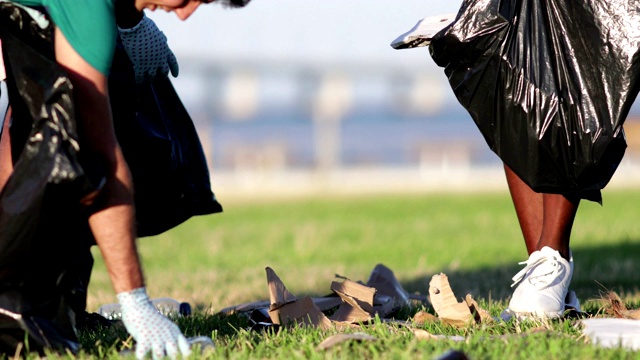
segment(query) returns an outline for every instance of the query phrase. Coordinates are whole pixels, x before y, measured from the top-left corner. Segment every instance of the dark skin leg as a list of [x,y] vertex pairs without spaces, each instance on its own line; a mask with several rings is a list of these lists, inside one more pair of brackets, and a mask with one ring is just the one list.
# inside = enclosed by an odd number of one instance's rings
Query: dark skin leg
[[527,249],[528,254],[547,246],[560,252],[561,256],[569,261],[569,247],[571,231],[580,200],[569,198],[559,194],[536,193],[513,172],[509,167],[505,165],[506,178]]

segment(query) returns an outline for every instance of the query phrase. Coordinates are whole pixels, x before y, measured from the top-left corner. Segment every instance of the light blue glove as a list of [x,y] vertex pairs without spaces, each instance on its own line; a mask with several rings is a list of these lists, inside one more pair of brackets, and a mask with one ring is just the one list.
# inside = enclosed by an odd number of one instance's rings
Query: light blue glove
[[122,320],[127,330],[133,337],[136,341],[136,358],[143,359],[150,351],[154,359],[160,359],[166,356],[174,359],[180,354],[184,357],[188,356],[191,352],[188,341],[181,332],[177,325],[159,312],[152,304],[146,293],[145,287],[141,287],[128,292],[123,292],[116,295],[122,308]]
[[143,18],[137,25],[129,29],[117,28],[125,50],[134,67],[136,83],[140,83],[147,79],[152,79],[159,74],[166,77],[170,71],[174,77],[178,77],[179,69],[177,60],[167,43],[167,38],[159,29],[153,21],[143,14]]

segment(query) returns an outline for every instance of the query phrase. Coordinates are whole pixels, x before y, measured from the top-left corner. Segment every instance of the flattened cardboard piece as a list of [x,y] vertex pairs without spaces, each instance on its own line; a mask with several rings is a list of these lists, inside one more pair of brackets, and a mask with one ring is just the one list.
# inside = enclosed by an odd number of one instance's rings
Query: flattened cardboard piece
[[417,339],[422,340],[431,340],[438,339],[436,336],[423,329],[411,329],[412,332]]
[[327,338],[320,343],[317,347],[318,350],[325,350],[344,342],[353,340],[358,341],[374,341],[378,339],[370,335],[363,333],[354,333],[352,334],[339,334],[333,335]]
[[373,314],[373,300],[376,290],[371,288],[347,279],[343,283],[336,282],[332,282],[331,289],[340,296],[343,302],[338,309],[330,318],[333,321],[352,323],[362,322],[370,320]]
[[[232,306],[221,309],[217,314],[225,314],[227,315],[237,313],[244,313],[251,312],[258,309],[263,308],[269,308],[272,303],[268,300],[261,300]],[[321,297],[313,297],[312,300],[317,307],[322,311],[327,311],[338,307],[341,305],[342,301],[340,297],[334,294],[333,295]]]
[[416,338],[422,340],[444,340],[463,341],[466,339],[465,338],[461,336],[457,335],[448,336],[444,335],[434,335],[422,329],[411,329],[411,330]]
[[638,320],[640,320],[640,310],[636,309],[632,310],[628,310],[622,313],[623,317],[627,319]]
[[311,298],[306,296],[301,299],[286,303],[279,307],[270,309],[269,312],[270,317],[273,323],[283,326],[309,326],[318,328],[325,330],[333,328],[331,321],[315,306]]
[[372,317],[372,315],[361,308],[358,303],[357,300],[349,296],[345,295],[342,300],[343,302],[335,313],[329,317],[330,320],[339,322],[352,323],[356,323],[369,321]]
[[477,303],[473,298],[471,294],[467,294],[465,298],[465,302],[473,316],[476,323],[479,323],[485,321],[493,321],[493,319],[488,311],[479,307]]
[[393,300],[394,306],[401,307],[410,305],[409,300],[410,296],[406,290],[402,287],[391,270],[382,264],[378,264],[372,271],[366,285],[376,289],[378,294],[390,296]]
[[417,325],[424,325],[424,324],[436,322],[438,320],[436,316],[425,311],[419,311],[412,317],[412,322]]
[[282,281],[270,267],[266,267],[265,269],[267,276],[268,285],[270,297],[270,305],[271,309],[273,309],[294,301],[297,299],[294,295],[289,292]]
[[399,36],[391,42],[391,46],[395,49],[405,49],[428,46],[433,36],[449,25],[455,20],[457,13],[451,13],[447,14],[444,14],[426,17],[416,23],[416,25],[408,31]]
[[373,309],[374,297],[376,293],[376,289],[361,284],[347,279],[342,282],[342,283],[333,281],[331,285],[331,290],[338,294],[343,300],[347,297],[355,299],[361,309],[370,314],[373,314]]
[[433,276],[429,284],[429,292],[431,304],[438,315],[438,317],[448,324],[458,327],[464,327],[473,321],[473,316],[465,302],[458,303],[448,281],[448,277],[443,273]]

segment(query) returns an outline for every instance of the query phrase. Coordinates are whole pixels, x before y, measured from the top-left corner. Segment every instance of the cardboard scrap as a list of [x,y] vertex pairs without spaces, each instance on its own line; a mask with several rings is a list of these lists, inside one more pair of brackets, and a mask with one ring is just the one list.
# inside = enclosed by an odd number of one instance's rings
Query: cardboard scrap
[[466,302],[458,302],[455,297],[448,281],[448,277],[443,273],[433,276],[429,284],[429,290],[430,300],[433,307],[439,318],[451,325],[459,327],[463,327],[468,325],[473,322],[474,318]]
[[310,297],[306,296],[301,299],[291,302],[290,302],[278,307],[273,307],[269,310],[269,314],[273,323],[283,326],[309,326],[319,328],[325,330],[329,329],[333,327],[331,322],[314,304]]
[[328,329],[332,327],[331,322],[313,302],[309,296],[299,299],[289,292],[282,281],[270,267],[266,267],[266,269],[270,299],[269,315],[273,323],[278,325],[287,326],[296,325],[317,327],[323,329]]
[[346,279],[342,282],[332,282],[331,289],[338,296],[334,298],[324,298],[320,303],[334,307],[339,306],[335,313],[329,319],[324,315],[322,310],[317,306],[312,298],[298,299],[286,289],[284,284],[271,268],[267,267],[266,269],[270,299],[269,313],[272,323],[285,326],[293,324],[310,325],[325,329],[335,325],[340,328],[353,324],[370,321],[377,313],[381,317],[388,314],[392,311],[394,304],[393,300],[390,296],[376,295],[377,289]]
[[346,280],[342,283],[332,282],[331,289],[336,292],[343,302],[338,309],[329,319],[341,322],[354,323],[367,321],[372,318],[373,310],[373,299],[376,289],[370,288],[350,280]]
[[[453,326],[461,327],[476,323],[493,320],[488,311],[481,309],[469,293],[463,302],[458,302],[449,284],[447,276],[442,273],[433,276],[429,284],[429,297],[410,295],[402,288],[390,269],[379,263],[372,272],[367,285],[335,275],[344,280],[341,282],[333,281],[331,285],[332,295],[315,298],[307,297],[299,299],[289,291],[275,272],[269,267],[265,268],[267,277],[270,300],[253,302],[224,309],[220,313],[247,312],[258,310],[268,312],[271,323],[286,326],[295,324],[324,328],[356,328],[358,324],[370,321],[377,315],[382,320],[388,322],[387,315],[398,309],[399,305],[406,306],[411,299],[430,300],[437,317],[424,311],[417,313],[412,320],[414,324],[422,324],[440,319]],[[330,317],[325,316],[324,311],[337,309]],[[403,321],[401,325],[408,325],[411,321]]]
[[465,338],[461,336],[457,335],[448,336],[442,335],[434,335],[422,329],[413,329],[411,330],[415,337],[420,340],[444,340],[463,341],[466,339]]
[[473,315],[475,322],[478,323],[485,321],[493,321],[493,318],[487,310],[480,308],[476,301],[473,298],[471,294],[467,294],[465,298],[465,302]]
[[[220,310],[218,313],[227,315],[235,313],[250,313],[253,311],[264,308],[269,308],[271,304],[270,300],[262,300],[260,301],[255,301],[227,307]],[[340,297],[335,294],[331,294],[323,297],[313,297],[311,298],[314,304],[323,312],[336,308],[341,305],[342,301]]]
[[370,335],[363,333],[354,333],[352,334],[341,334],[333,335],[327,338],[320,343],[317,348],[319,350],[325,350],[330,348],[338,344],[348,341],[352,340],[359,341],[374,341],[378,339]]
[[425,311],[418,311],[413,317],[413,323],[417,325],[423,325],[427,323],[432,323],[438,320],[436,316]]
[[376,289],[372,288],[347,279],[341,283],[333,281],[331,285],[331,290],[338,294],[344,301],[349,298],[354,300],[361,309],[369,314],[373,314],[373,305],[374,297],[376,293]]
[[295,301],[296,297],[287,290],[284,284],[280,279],[270,267],[266,267],[265,270],[266,272],[270,298],[270,303],[272,308],[281,306],[287,303]]
[[[373,310],[372,314],[378,314],[381,318],[403,307],[411,305],[411,300],[415,300],[426,304],[429,301],[425,295],[408,293],[400,284],[391,270],[382,264],[378,264],[372,271],[366,285],[376,290],[373,299]],[[270,300],[255,301],[224,308],[218,312],[222,314],[241,313],[248,313],[261,308],[270,307],[272,303],[284,303],[295,300],[295,296],[288,291],[282,282],[271,268],[267,267],[267,279],[269,284]],[[323,312],[339,307],[344,301],[334,291],[332,294],[322,297],[313,297],[312,299],[315,305]],[[336,275],[339,278],[346,279],[348,278]]]

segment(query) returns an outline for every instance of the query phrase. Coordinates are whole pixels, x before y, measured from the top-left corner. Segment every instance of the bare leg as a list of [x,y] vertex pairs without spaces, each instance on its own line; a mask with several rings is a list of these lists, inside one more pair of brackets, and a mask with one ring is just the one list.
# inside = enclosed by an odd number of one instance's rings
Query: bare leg
[[13,170],[12,156],[11,149],[11,144],[9,132],[9,121],[11,117],[11,109],[9,106],[5,119],[3,129],[0,136],[0,191],[3,189],[11,174]]
[[[579,203],[579,198],[571,199],[559,194],[536,193],[513,172],[509,167],[504,165],[508,184],[529,256],[526,267],[513,278],[517,285],[509,303],[509,313],[518,314],[525,317],[530,316],[555,318],[562,316],[567,307],[579,309],[579,303],[574,293],[568,291],[573,271],[573,265],[570,258],[569,244],[571,231]],[[550,257],[554,257],[558,254],[567,261],[560,260],[551,262],[547,261]],[[537,284],[545,284],[549,285],[541,288]],[[529,278],[537,279],[532,283]]]
[[569,259],[569,247],[571,230],[579,204],[580,199],[572,199],[559,194],[541,194],[535,192],[527,185],[509,168],[505,165],[505,171],[507,180],[527,249],[529,254],[546,246],[558,251],[565,259]]
[[547,246],[559,251],[565,259],[569,260],[570,256],[569,253],[570,237],[573,224],[579,205],[580,199],[571,199],[559,194],[543,194],[543,206],[544,210],[542,232],[537,247],[537,249]]
[[520,227],[523,234],[528,254],[530,254],[536,250],[542,232],[543,216],[543,195],[535,192],[525,183],[506,165],[504,165],[505,172],[508,185],[512,200],[513,201]]

